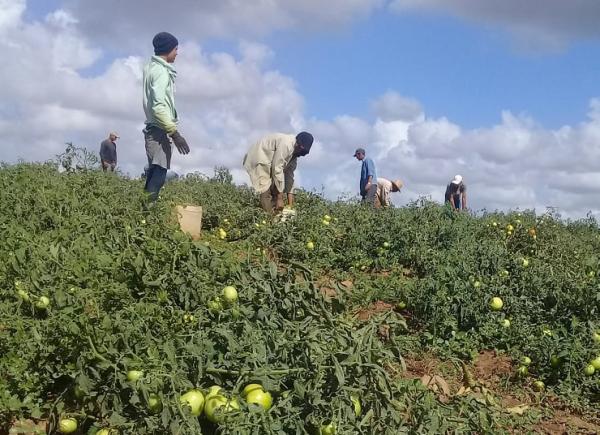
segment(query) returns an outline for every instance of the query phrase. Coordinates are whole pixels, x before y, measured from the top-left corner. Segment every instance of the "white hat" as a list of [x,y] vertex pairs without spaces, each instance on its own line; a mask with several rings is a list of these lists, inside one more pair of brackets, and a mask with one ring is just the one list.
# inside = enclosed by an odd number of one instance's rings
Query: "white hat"
[[461,175],[455,175],[452,181],[450,182],[453,184],[459,184],[461,183],[463,179]]

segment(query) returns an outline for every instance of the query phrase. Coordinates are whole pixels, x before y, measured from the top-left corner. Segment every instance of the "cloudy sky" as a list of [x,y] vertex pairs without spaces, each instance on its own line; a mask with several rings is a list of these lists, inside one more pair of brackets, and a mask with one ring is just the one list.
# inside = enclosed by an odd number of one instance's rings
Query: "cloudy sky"
[[423,196],[442,201],[446,183],[459,172],[468,184],[470,207],[480,210],[557,207],[563,216],[582,217],[589,211],[600,217],[600,3],[596,0],[307,0],[143,0],[0,0],[0,45],[6,64],[0,71],[0,131],[4,140],[0,150],[0,161],[46,160],[61,152],[67,140],[96,151],[110,130],[119,131],[119,167],[128,174],[139,175],[145,162],[142,131],[144,118],[141,103],[141,69],[152,53],[152,35],[168,30],[180,40],[176,101],[181,119],[180,130],[193,148],[189,156],[174,155],[174,168],[179,174],[197,170],[211,175],[214,165],[227,165],[239,183],[248,181],[240,162],[251,143],[268,132],[312,131],[317,141],[310,155],[300,161],[298,179],[302,187],[324,192],[329,198],[357,195],[360,165],[352,156],[355,147],[364,145],[382,177],[403,179],[407,187],[394,200],[399,206]]

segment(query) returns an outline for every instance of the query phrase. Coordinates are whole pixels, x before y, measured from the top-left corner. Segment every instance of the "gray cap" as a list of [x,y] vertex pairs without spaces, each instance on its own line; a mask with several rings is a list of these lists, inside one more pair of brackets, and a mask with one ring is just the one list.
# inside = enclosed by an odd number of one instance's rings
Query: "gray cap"
[[355,158],[357,154],[362,153],[360,154],[364,154],[366,155],[365,149],[363,148],[357,148],[354,154],[354,156]]

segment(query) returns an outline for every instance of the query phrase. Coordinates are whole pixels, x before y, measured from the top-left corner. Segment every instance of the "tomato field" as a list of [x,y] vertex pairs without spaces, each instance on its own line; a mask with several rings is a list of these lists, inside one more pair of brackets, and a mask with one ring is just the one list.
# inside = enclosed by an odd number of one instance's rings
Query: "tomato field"
[[[224,169],[209,177],[194,175],[167,184],[155,206],[146,211],[141,182],[92,170],[58,172],[54,164],[2,165],[0,176],[0,433],[179,434],[348,434],[561,432],[597,433],[600,425],[600,230],[595,220],[564,221],[551,213],[459,213],[423,200],[402,208],[372,210],[350,201],[332,202],[310,192],[299,192],[296,219],[274,223],[258,208],[258,199],[248,188],[235,186]],[[204,209],[202,236],[196,241],[180,231],[172,213],[176,204],[200,204]]]

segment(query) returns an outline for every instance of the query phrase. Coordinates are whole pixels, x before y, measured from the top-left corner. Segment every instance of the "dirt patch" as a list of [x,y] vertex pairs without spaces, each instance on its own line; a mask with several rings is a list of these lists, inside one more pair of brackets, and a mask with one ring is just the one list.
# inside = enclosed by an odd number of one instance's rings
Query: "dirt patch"
[[369,306],[362,308],[355,313],[355,317],[360,321],[367,321],[372,317],[376,315],[390,311],[394,309],[394,305],[381,301],[377,301]]
[[476,359],[473,369],[475,378],[478,380],[497,383],[500,379],[509,377],[512,372],[512,359],[506,355],[498,354],[494,351],[482,351]]
[[348,292],[354,287],[353,282],[349,280],[342,281],[338,283],[334,280],[326,276],[322,276],[316,280],[315,284],[320,291],[325,297],[329,299],[337,297],[339,291]]
[[552,418],[540,422],[534,429],[536,433],[551,434],[571,434],[575,433],[580,434],[596,434],[600,433],[600,424],[585,420],[580,416],[563,410],[559,410],[554,413]]

